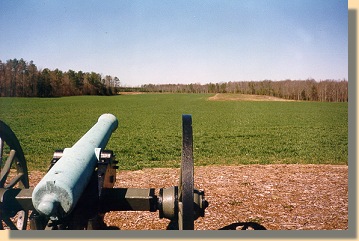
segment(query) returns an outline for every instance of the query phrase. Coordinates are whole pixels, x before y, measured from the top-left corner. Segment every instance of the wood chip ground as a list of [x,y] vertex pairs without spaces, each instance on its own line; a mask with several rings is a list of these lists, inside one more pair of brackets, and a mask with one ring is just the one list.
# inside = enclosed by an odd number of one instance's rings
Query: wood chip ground
[[[348,166],[342,165],[244,165],[242,166],[217,166],[195,167],[195,188],[204,190],[209,206],[206,210],[205,217],[195,221],[195,230],[241,229],[246,224],[255,229],[259,227],[271,230],[348,230]],[[178,185],[179,169],[161,168],[133,171],[118,171],[116,187],[153,188],[157,189]],[[112,226],[122,230],[166,230],[169,220],[158,218],[158,212],[111,212],[106,214],[105,219],[108,226]],[[44,174],[39,172],[30,172],[31,186],[36,185]]]

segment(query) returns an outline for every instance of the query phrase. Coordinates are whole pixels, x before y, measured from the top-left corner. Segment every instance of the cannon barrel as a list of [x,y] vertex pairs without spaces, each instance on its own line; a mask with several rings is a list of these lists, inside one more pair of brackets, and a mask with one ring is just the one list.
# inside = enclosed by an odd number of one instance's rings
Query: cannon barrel
[[102,114],[99,118],[97,123],[79,140],[70,148],[65,148],[63,155],[53,166],[36,186],[32,194],[32,200],[34,208],[41,214],[46,216],[54,220],[57,220],[68,215],[72,211],[90,180],[96,167],[101,150],[106,146],[113,131],[115,131],[118,125],[118,120],[113,114]]

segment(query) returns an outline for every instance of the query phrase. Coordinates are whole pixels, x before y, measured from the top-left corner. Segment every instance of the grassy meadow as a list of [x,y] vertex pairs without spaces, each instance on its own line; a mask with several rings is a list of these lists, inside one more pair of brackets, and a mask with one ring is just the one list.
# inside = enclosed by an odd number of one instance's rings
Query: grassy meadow
[[208,98],[214,95],[198,94],[141,94],[136,95],[102,96],[83,96],[56,98],[0,98],[0,118],[12,128],[22,145],[30,170],[47,170],[54,150],[70,147],[94,124],[102,113],[113,113],[119,120],[119,128],[113,133],[106,149],[114,150],[121,169],[140,169],[148,167],[180,167],[182,136],[181,114],[192,114],[193,122],[195,165],[277,164],[282,163],[323,164],[348,164],[348,103],[300,102],[260,101],[209,101]]

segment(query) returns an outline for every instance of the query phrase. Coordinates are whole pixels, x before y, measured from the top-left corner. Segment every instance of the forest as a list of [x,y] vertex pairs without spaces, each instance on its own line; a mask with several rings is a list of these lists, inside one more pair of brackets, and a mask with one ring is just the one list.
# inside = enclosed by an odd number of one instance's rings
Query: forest
[[[153,84],[144,85],[139,88],[135,89],[135,91],[148,92],[160,92],[183,93],[230,93],[243,94],[264,95],[293,100],[311,101],[332,102],[348,102],[348,80],[327,80],[317,81],[313,79],[308,79],[306,80],[289,80],[273,81],[269,80],[257,81],[219,82],[221,83],[195,84],[190,84],[186,85],[182,84],[153,85]],[[131,91],[131,89],[121,87],[120,90]]]
[[317,81],[313,79],[301,80],[289,80],[291,79],[276,81],[269,80],[255,81],[243,81],[210,83],[206,84],[195,83],[193,84],[146,84],[139,87],[122,87],[118,77],[91,72],[76,71],[72,70],[64,71],[58,69],[52,70],[47,68],[39,69],[32,61],[28,62],[22,59],[11,59],[4,62],[0,61],[0,97],[55,97],[81,95],[115,95],[121,92],[136,92],[183,93],[229,93],[244,94],[265,95],[294,100],[332,102],[348,102],[348,81],[344,79],[342,80],[334,80],[330,79]]
[[47,68],[41,69],[37,68],[33,61],[27,62],[21,58],[20,60],[16,59],[7,60],[5,63],[0,60],[0,97],[55,97],[81,95],[113,95],[118,93],[117,89],[120,81],[117,77],[113,77],[109,75],[103,76],[99,73],[91,72],[76,71],[72,70],[64,71],[58,69],[52,70]]

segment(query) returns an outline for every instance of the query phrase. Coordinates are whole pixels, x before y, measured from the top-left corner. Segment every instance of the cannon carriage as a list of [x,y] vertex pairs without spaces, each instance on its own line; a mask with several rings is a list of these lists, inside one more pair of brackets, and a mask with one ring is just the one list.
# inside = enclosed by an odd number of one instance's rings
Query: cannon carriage
[[[113,151],[105,149],[111,135],[118,127],[118,120],[113,114],[102,114],[96,124],[79,140],[70,148],[55,151],[48,171],[38,184],[33,188],[29,188],[29,180],[27,167],[23,150],[13,131],[4,122],[0,121],[0,158],[1,164],[0,187],[0,229],[27,229],[42,230],[46,229],[59,230],[107,229],[103,216],[110,211],[141,211],[158,212],[160,218],[170,219],[169,229],[194,230],[194,220],[204,216],[208,203],[205,199],[204,191],[194,189],[193,135],[191,115],[182,115],[182,131],[183,135],[182,148],[182,158],[178,186],[162,188],[157,191],[153,188],[115,188],[117,163]],[[15,171],[14,175],[8,174]]]

